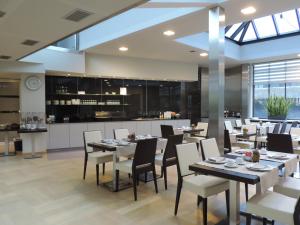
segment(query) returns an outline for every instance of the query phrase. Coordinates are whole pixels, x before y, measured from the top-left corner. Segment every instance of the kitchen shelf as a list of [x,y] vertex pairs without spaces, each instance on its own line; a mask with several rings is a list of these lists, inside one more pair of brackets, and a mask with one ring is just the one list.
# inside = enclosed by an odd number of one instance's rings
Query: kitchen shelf
[[130,96],[127,94],[128,95],[112,94],[86,94],[88,93],[84,94],[70,93],[51,93],[53,94],[49,94],[47,95],[54,96]]

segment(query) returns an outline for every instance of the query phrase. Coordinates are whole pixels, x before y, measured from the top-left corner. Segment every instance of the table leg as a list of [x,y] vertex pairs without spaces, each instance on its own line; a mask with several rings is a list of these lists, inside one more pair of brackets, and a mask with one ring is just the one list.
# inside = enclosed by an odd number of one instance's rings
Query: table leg
[[240,182],[239,182],[231,180],[229,181],[230,199],[230,220],[229,224],[231,225],[235,225],[240,224]]
[[27,157],[24,157],[24,159],[29,159],[42,158],[42,156],[40,155],[36,155],[35,152],[35,134],[30,134],[31,136],[31,141],[32,149],[31,156]]
[[112,176],[113,180],[112,178],[113,187],[113,191],[116,191],[116,165],[119,161],[119,157],[117,151],[114,151],[113,154],[113,169],[112,174],[113,172]]

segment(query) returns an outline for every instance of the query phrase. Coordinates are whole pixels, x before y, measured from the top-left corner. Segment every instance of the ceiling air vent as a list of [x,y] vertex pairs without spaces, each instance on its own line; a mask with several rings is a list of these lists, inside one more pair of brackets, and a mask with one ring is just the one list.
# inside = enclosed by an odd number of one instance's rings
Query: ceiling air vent
[[38,43],[38,41],[28,39],[28,40],[23,41],[21,44],[29,46],[32,46]]
[[11,56],[4,55],[0,55],[0,59],[2,59],[7,60],[11,58]]
[[6,13],[0,10],[0,18],[4,16]]
[[78,22],[93,14],[93,13],[79,9],[77,9],[67,14],[64,18],[64,19],[69,20],[74,22]]

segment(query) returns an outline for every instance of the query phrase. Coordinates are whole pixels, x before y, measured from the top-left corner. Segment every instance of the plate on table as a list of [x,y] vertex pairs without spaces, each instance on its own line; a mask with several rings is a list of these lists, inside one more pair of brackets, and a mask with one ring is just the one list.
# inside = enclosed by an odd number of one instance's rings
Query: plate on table
[[249,150],[243,149],[237,149],[239,150],[235,150],[234,153],[239,154],[243,154],[248,151],[250,150],[248,149]]
[[239,165],[235,162],[226,162],[224,165],[224,167],[231,168],[237,168],[238,166]]
[[130,143],[126,141],[121,141],[117,143],[119,144],[117,145],[122,146],[128,146]]
[[268,158],[272,159],[285,160],[290,158],[286,155],[288,154],[279,153],[277,154],[268,155]]
[[225,164],[227,161],[228,160],[224,157],[211,157],[207,159],[207,162],[215,164]]
[[270,171],[274,168],[273,167],[269,165],[264,165],[257,163],[253,163],[246,165],[246,168],[253,171],[257,171],[261,172]]

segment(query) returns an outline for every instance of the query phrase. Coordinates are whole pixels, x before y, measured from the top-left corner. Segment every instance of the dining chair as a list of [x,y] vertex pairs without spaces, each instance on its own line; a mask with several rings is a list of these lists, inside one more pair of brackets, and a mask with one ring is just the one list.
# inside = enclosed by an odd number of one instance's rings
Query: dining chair
[[178,167],[177,165],[178,173],[178,179],[176,199],[175,206],[174,214],[177,215],[180,198],[182,188],[189,191],[194,192],[197,196],[197,205],[199,206],[202,200],[203,204],[203,224],[207,225],[207,198],[225,191],[226,195],[227,215],[229,217],[229,182],[225,179],[220,178],[211,176],[201,175],[197,175],[193,172],[189,170],[189,165],[198,162],[202,161],[199,152],[198,152],[196,143],[188,143],[186,144],[181,144],[176,146],[176,150],[178,162]]
[[267,223],[267,219],[271,219],[271,220],[279,222],[286,225],[300,225],[300,199],[294,198],[289,197],[275,192],[268,191],[263,194],[256,195],[249,200],[246,204],[246,210],[247,214],[246,219],[246,224],[251,225],[251,219],[252,215],[258,216],[263,218],[263,224],[266,225]]
[[242,120],[240,119],[236,120],[235,119],[236,127],[242,127]]
[[[211,157],[220,157],[221,155],[215,138],[209,138],[211,139],[206,139],[201,141],[201,147],[202,159],[205,160]],[[248,200],[249,192],[248,184],[246,182],[245,185],[245,194],[246,200]]]
[[276,123],[273,130],[273,134],[279,134],[280,132],[281,123]]
[[225,121],[224,122],[225,129],[229,131],[229,133],[232,133],[233,131],[233,129],[231,121],[227,121],[229,120]]
[[96,175],[97,185],[99,185],[99,164],[102,164],[103,168],[101,169],[103,169],[102,173],[105,174],[105,163],[114,161],[113,160],[113,154],[110,152],[97,151],[93,151],[93,148],[88,146],[88,143],[97,142],[101,141],[102,139],[102,132],[100,131],[85,131],[84,133],[83,131],[84,147],[85,152],[84,161],[84,166],[83,179],[85,180],[86,175],[87,163],[89,160],[96,164]]
[[244,119],[245,125],[250,125],[251,124],[251,120],[248,118],[246,119]]
[[202,129],[204,130],[198,133],[194,134],[193,134],[190,136],[185,136],[185,140],[189,143],[192,142],[198,143],[196,144],[199,145],[201,140],[208,138],[208,123],[202,122],[198,122],[196,128],[197,129]]
[[283,122],[280,130],[280,134],[282,134],[286,133],[287,126],[287,122]]
[[293,148],[291,135],[289,134],[278,134],[268,133],[267,136],[267,149],[270,151],[280,152],[289,153],[293,153]]
[[173,126],[169,125],[160,125],[161,129],[161,134],[162,138],[166,138],[167,139],[170,135],[174,135],[174,131]]
[[168,137],[168,139],[166,147],[164,153],[160,154],[157,154],[155,157],[155,164],[161,167],[162,175],[164,178],[165,190],[167,190],[167,167],[174,166],[172,165],[177,165],[176,150],[176,145],[181,144],[182,144],[183,138],[183,134],[178,134],[180,135],[172,135]]
[[152,138],[150,139],[146,139],[137,141],[136,149],[135,151],[133,160],[126,160],[116,163],[116,191],[120,190],[119,189],[119,172],[121,171],[130,174],[132,174],[133,186],[134,196],[134,200],[137,201],[137,185],[140,173],[141,174],[143,174],[151,171],[153,174],[153,179],[156,193],[158,193],[157,182],[155,167],[155,156],[157,143],[157,139],[156,138]]
[[273,187],[273,191],[296,199],[300,197],[300,179],[295,178],[293,177],[288,176],[280,178],[279,182]]
[[232,144],[231,141],[229,131],[225,129],[224,132],[224,151],[225,153],[229,153],[231,152],[242,148],[243,147],[238,145],[240,144],[236,143],[235,144],[237,145]]
[[290,133],[293,137],[293,135],[296,136],[300,136],[300,128],[296,127],[292,127],[290,131]]
[[128,139],[129,131],[130,130],[123,128],[119,128],[121,129],[114,129],[114,139],[115,139],[119,140]]

